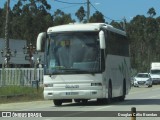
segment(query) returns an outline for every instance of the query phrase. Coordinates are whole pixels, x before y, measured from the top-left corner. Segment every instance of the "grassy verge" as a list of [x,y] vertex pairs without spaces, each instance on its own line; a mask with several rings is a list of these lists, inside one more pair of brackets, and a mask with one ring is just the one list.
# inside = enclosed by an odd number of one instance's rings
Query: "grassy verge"
[[5,87],[0,87],[0,103],[4,103],[17,102],[31,101],[38,100],[43,100],[43,88],[39,87],[38,89],[33,87],[15,86],[3,86]]

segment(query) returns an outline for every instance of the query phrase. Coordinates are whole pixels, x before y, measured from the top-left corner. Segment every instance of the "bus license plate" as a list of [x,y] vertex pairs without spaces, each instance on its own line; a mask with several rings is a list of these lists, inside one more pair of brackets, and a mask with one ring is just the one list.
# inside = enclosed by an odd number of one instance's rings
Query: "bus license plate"
[[66,92],[66,95],[78,95],[78,92]]

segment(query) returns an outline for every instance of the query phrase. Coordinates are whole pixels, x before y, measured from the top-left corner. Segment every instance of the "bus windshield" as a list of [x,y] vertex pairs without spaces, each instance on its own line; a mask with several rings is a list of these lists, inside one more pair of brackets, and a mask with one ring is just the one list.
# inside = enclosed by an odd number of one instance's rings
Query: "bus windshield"
[[46,49],[45,61],[46,69],[45,67],[46,74],[75,74],[99,72],[100,70],[100,52],[98,36],[98,32],[67,32],[63,33],[52,33],[47,36],[49,36],[47,40]]

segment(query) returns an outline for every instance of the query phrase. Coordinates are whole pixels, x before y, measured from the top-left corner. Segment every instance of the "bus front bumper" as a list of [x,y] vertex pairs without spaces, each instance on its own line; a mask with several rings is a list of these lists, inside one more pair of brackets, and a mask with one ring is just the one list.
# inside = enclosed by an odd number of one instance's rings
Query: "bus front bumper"
[[103,93],[102,90],[73,90],[75,91],[71,90],[69,91],[45,91],[43,92],[44,96],[44,99],[53,99],[51,100],[56,99],[90,99],[101,98],[103,97]]

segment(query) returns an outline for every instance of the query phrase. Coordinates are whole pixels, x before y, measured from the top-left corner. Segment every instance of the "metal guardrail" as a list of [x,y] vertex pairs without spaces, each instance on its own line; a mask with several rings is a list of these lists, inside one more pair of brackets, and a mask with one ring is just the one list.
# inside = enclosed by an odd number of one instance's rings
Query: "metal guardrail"
[[40,85],[41,84],[43,83],[43,68],[1,68],[0,71],[0,86],[16,85],[27,86],[28,86],[32,85],[33,81],[38,81]]

